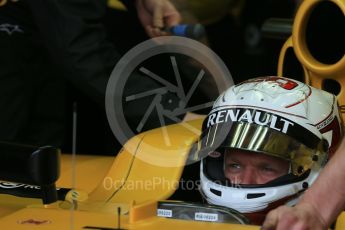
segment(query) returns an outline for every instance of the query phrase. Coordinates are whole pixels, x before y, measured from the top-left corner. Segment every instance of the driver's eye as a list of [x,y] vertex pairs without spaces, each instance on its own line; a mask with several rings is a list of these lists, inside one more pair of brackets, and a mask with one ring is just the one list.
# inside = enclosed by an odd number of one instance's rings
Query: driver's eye
[[265,167],[261,170],[268,171],[275,171],[275,169],[269,167]]
[[269,166],[264,166],[260,169],[264,172],[269,173],[277,173],[278,170],[276,168]]

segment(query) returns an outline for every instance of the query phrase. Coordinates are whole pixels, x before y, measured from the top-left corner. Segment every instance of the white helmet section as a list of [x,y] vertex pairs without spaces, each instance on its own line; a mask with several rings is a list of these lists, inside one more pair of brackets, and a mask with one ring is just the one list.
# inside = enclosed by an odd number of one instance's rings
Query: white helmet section
[[[263,77],[249,80],[239,85],[233,86],[224,92],[216,101],[213,106],[211,113],[228,108],[239,108],[243,107],[262,110],[274,113],[297,123],[313,133],[321,139],[320,129],[328,125],[335,118],[341,124],[336,100],[335,96],[323,90],[317,89],[293,79],[277,77]],[[270,128],[277,129],[275,125],[279,122],[284,122],[283,126],[278,131],[285,132],[292,124],[285,120],[280,121],[272,119],[268,125]],[[225,122],[227,118],[224,114],[218,113],[213,117],[209,117],[208,126],[214,123]],[[257,120],[248,113],[238,117],[237,121],[254,122]],[[323,136],[331,146],[332,140],[332,135],[327,134]]]

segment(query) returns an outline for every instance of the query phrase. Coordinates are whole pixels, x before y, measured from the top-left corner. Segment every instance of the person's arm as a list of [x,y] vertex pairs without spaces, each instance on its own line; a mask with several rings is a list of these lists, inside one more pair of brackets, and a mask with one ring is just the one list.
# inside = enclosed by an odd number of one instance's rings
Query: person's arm
[[275,229],[280,230],[321,230],[326,229],[335,221],[337,217],[345,208],[345,138],[344,138],[336,153],[328,163],[315,182],[304,194],[301,200],[293,207],[282,206],[270,212],[266,217],[266,219],[262,227],[262,230],[271,230]]

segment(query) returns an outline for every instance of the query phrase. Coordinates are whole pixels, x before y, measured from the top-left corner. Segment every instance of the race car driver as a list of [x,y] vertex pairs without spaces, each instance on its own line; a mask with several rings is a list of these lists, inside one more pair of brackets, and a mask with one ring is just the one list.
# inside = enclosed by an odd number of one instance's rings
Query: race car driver
[[200,169],[201,191],[207,202],[211,204],[225,206],[237,210],[249,218],[252,224],[261,224],[268,211],[282,204],[294,205],[304,191],[314,182],[323,166],[332,155],[340,142],[342,135],[342,123],[338,110],[336,97],[329,93],[312,87],[292,79],[276,77],[265,77],[252,79],[228,89],[216,100],[210,113],[204,121],[201,135],[197,144],[199,157],[203,157]]

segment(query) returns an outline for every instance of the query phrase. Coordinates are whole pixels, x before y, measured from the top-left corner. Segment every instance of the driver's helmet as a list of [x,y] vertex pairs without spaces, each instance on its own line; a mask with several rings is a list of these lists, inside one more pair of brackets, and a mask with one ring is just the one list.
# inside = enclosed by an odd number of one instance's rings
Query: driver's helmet
[[[273,76],[252,79],[231,87],[219,96],[203,124],[201,136],[197,143],[198,155],[202,157],[200,171],[201,191],[207,202],[211,204],[225,206],[236,210],[247,216],[253,224],[260,224],[268,211],[282,204],[291,205],[295,204],[300,194],[310,186],[318,176],[321,169],[336,149],[342,136],[342,122],[338,110],[337,100],[335,96],[327,92],[310,86],[295,80]],[[288,165],[286,173],[262,184],[243,184],[239,181],[232,181],[225,175],[225,152],[242,151],[247,153],[263,155],[286,161]]]

